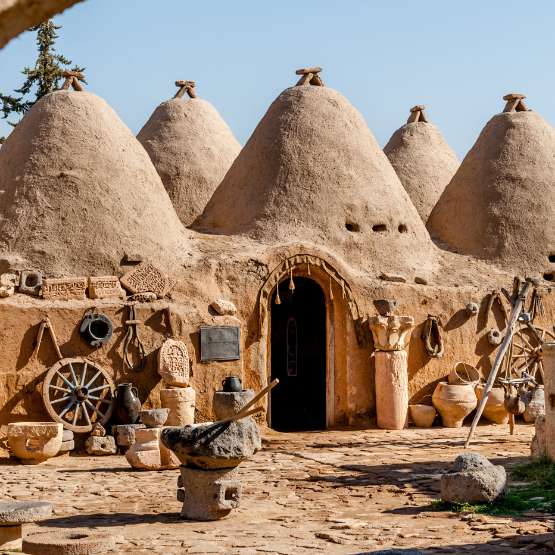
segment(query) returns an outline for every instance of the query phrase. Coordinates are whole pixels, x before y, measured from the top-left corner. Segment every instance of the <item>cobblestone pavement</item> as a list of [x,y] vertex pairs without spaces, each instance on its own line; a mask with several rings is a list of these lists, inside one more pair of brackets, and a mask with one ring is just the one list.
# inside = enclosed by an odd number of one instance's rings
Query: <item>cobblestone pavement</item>
[[[264,432],[265,449],[240,467],[244,490],[241,507],[222,521],[202,523],[180,521],[178,517],[180,506],[175,496],[178,471],[148,472],[131,470],[122,456],[101,457],[69,456],[59,457],[37,466],[22,466],[6,458],[0,460],[0,499],[48,499],[55,504],[55,515],[41,526],[108,529],[118,536],[118,552],[135,554],[214,553],[239,554],[359,554],[394,547],[398,549],[418,549],[425,553],[551,553],[553,522],[544,516],[531,514],[520,518],[477,516],[473,518],[431,510],[429,504],[437,496],[440,474],[462,449],[462,444],[468,429],[426,429],[395,432],[376,430],[281,434],[268,430]],[[513,437],[509,436],[505,426],[481,426],[473,448],[498,463],[509,465],[521,462],[528,454],[533,427],[520,425]]]

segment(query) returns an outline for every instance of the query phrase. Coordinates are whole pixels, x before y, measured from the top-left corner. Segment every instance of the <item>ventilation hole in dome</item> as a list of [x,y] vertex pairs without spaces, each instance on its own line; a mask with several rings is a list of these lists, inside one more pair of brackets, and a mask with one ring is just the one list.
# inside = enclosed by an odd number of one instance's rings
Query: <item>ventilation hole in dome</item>
[[387,231],[387,227],[386,224],[376,224],[372,226],[372,230],[375,232],[385,232]]
[[398,229],[399,232],[402,233],[407,233],[408,231],[408,229],[406,225],[404,224],[399,224]]
[[543,279],[547,281],[551,281],[551,282],[555,281],[555,272],[547,272],[543,274]]
[[345,224],[346,229],[351,232],[359,232],[360,230],[360,225],[349,221],[345,223]]
[[554,263],[555,263],[555,254],[550,254],[548,257],[549,262]]

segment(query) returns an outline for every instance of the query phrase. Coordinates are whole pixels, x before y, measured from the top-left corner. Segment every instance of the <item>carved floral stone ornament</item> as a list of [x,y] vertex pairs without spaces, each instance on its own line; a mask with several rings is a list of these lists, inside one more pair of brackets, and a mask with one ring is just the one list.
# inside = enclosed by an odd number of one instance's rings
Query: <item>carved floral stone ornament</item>
[[407,343],[407,338],[414,324],[414,318],[410,316],[381,316],[377,316],[369,317],[368,322],[374,340],[375,350],[380,351],[392,351],[405,350]]

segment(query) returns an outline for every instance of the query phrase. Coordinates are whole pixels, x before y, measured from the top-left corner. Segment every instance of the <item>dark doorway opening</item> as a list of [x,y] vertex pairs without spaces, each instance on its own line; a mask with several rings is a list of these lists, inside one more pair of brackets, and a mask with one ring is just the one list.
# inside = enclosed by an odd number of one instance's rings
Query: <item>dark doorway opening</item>
[[277,290],[273,294],[271,303],[271,379],[279,378],[280,384],[271,391],[271,427],[279,431],[294,431],[324,429],[326,425],[326,310],[324,293],[317,283],[308,278],[294,277],[294,292],[289,291],[289,278],[279,285],[279,298],[282,304],[276,304]]

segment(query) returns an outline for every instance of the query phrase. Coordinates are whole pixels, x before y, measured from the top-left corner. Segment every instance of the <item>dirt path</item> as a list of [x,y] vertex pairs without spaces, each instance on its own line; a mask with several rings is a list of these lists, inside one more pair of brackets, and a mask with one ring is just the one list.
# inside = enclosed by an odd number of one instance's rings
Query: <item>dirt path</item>
[[[38,466],[23,466],[0,458],[0,498],[49,500],[55,504],[55,516],[42,524],[51,527],[79,527],[109,529],[119,536],[119,552],[136,554],[213,553],[240,554],[301,554],[305,553],[356,554],[394,547],[400,549],[417,549],[425,553],[549,553],[552,540],[553,522],[539,515],[530,515],[518,519],[482,516],[470,519],[456,514],[430,511],[429,504],[437,495],[440,474],[462,449],[462,442],[467,430],[436,429],[390,432],[377,430],[284,434],[265,431],[265,449],[240,467],[244,490],[241,507],[224,520],[205,523],[185,522],[178,519],[180,506],[175,496],[178,471],[144,472],[130,470],[124,457],[59,457]],[[520,425],[515,436],[509,436],[504,426],[481,427],[473,449],[504,465],[521,462],[528,454],[533,427]]]

